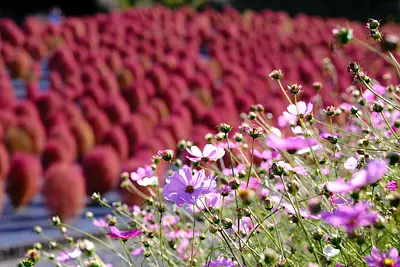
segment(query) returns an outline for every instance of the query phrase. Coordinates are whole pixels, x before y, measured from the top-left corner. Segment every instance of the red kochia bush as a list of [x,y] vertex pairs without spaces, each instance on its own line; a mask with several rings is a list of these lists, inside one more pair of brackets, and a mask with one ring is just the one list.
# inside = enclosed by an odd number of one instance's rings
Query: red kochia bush
[[25,153],[14,153],[11,161],[11,165],[8,177],[6,191],[12,203],[16,207],[20,207],[28,204],[36,194],[40,192],[42,181],[42,170],[40,162],[38,157]]
[[52,215],[58,215],[63,220],[79,216],[82,212],[86,203],[86,197],[85,180],[81,169],[79,165],[63,162],[52,164],[52,166],[45,172],[45,181],[43,189],[43,193],[47,207]]
[[54,126],[49,130],[49,134],[48,136],[49,140],[54,140],[62,142],[66,149],[64,153],[68,154],[70,158],[74,160],[77,157],[78,153],[77,149],[77,144],[74,136],[68,124],[64,123],[66,124],[61,124]]
[[113,94],[108,97],[108,100],[105,105],[104,108],[105,113],[107,114],[112,124],[118,124],[126,122],[129,118],[130,114],[130,110],[129,106],[122,96],[118,94]]
[[70,162],[75,158],[73,158],[71,153],[67,150],[67,146],[66,143],[65,143],[60,140],[55,139],[51,140],[51,138],[47,143],[42,155],[42,162],[44,169],[45,169],[49,168],[52,164],[60,162]]
[[70,127],[75,139],[77,145],[77,149],[80,156],[82,156],[93,148],[95,144],[95,138],[94,133],[92,129],[88,123],[83,119],[79,119],[70,122]]
[[105,145],[111,145],[115,150],[118,154],[121,161],[125,160],[128,157],[129,153],[129,144],[128,139],[125,132],[124,131],[121,127],[122,126],[113,126],[104,136],[102,142]]
[[104,112],[100,110],[98,110],[89,115],[86,119],[95,134],[96,143],[100,143],[103,138],[105,134],[111,126],[111,124],[108,118]]
[[[0,182],[6,180],[8,172],[9,172],[10,164],[10,159],[9,154],[4,145],[2,144],[0,144]],[[0,194],[2,194],[1,191]]]
[[120,177],[120,163],[117,152],[110,146],[98,146],[86,154],[83,160],[83,164],[82,165],[84,174],[86,181],[86,191],[89,196],[96,192],[103,194],[115,188],[118,184]]

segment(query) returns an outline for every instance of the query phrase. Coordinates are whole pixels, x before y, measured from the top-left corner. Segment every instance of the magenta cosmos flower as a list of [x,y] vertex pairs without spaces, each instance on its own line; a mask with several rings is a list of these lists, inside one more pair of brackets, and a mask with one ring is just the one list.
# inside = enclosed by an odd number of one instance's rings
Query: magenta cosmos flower
[[234,267],[238,266],[238,263],[229,258],[220,257],[213,261],[212,261],[206,264],[205,266],[212,267]]
[[374,247],[371,252],[371,256],[364,257],[369,267],[400,267],[400,260],[398,250],[395,248],[390,249],[389,253],[380,253],[378,249]]
[[196,203],[199,198],[208,194],[215,192],[216,186],[215,180],[205,175],[205,171],[201,170],[194,174],[193,175],[190,167],[184,167],[178,171],[180,172],[175,172],[167,179],[167,183],[164,187],[163,191],[163,195],[165,199],[176,203],[176,205],[181,206],[185,204],[192,204]]
[[344,205],[340,206],[331,213],[327,212],[322,215],[323,220],[328,224],[335,227],[344,227],[347,233],[352,233],[356,227],[360,227],[367,226],[372,224],[376,222],[377,218],[377,213],[372,211],[368,211],[368,206],[365,202],[360,202],[353,206],[354,207]]
[[107,233],[107,235],[113,238],[126,240],[129,239],[136,237],[142,234],[142,231],[138,229],[136,229],[125,231],[120,231],[117,227],[113,226],[111,226],[110,229],[110,233]]
[[202,161],[206,162],[209,161],[216,161],[224,156],[225,152],[224,148],[220,148],[210,144],[207,144],[202,151],[196,146],[192,146],[191,148],[187,148],[187,152],[191,155],[186,157],[193,162],[197,162]]
[[346,193],[351,191],[358,190],[368,185],[376,183],[381,180],[383,176],[387,173],[387,169],[388,161],[384,160],[374,160],[369,163],[367,167],[355,173],[349,183],[345,182],[344,180],[340,178],[335,181],[329,182],[327,184],[327,190],[334,193]]
[[396,191],[398,190],[398,186],[396,181],[390,180],[392,181],[387,182],[386,187],[389,191]]
[[299,150],[302,149],[310,148],[316,145],[318,143],[313,139],[306,139],[302,137],[299,136],[295,137],[284,138],[280,138],[273,134],[271,134],[267,136],[266,145],[277,150],[286,150],[290,153],[294,153]]

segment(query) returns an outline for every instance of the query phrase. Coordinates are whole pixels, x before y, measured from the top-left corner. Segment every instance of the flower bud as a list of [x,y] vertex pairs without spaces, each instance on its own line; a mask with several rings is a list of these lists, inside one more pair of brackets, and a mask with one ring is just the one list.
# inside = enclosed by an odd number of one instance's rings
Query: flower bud
[[238,189],[240,186],[240,180],[236,178],[234,178],[230,180],[229,183],[228,183],[231,189],[234,190]]
[[317,241],[319,241],[323,238],[324,234],[324,232],[320,229],[318,229],[312,233],[313,239]]
[[222,189],[221,187],[220,192],[221,196],[225,197],[229,195],[231,191],[231,188],[227,186],[222,186]]
[[212,142],[213,138],[214,138],[213,134],[209,133],[208,133],[204,136],[206,137],[204,137],[207,142]]
[[92,194],[91,199],[94,200],[99,201],[101,198],[100,194],[96,192]]
[[353,106],[352,106],[350,110],[351,114],[353,115],[357,115],[357,114],[359,111],[357,107]]
[[384,109],[383,104],[382,102],[378,100],[379,101],[374,101],[374,103],[372,105],[372,110],[377,113],[381,113],[383,110]]
[[343,27],[339,27],[335,29],[331,32],[334,34],[335,39],[339,44],[344,45],[348,44],[352,39],[353,37],[353,30],[350,28]]
[[390,206],[395,207],[399,207],[400,203],[400,193],[395,191],[396,192],[393,192],[386,196],[386,200],[389,201]]
[[212,217],[212,220],[214,224],[219,224],[220,223],[220,219],[218,215],[214,214]]
[[94,218],[94,214],[91,212],[89,211],[85,213],[86,218],[90,219]]
[[394,165],[398,163],[399,163],[400,159],[400,154],[396,152],[389,152],[386,156],[387,159],[389,159],[389,163],[390,165]]
[[223,133],[225,133],[225,134],[230,132],[232,130],[232,126],[228,125],[230,124],[224,123],[220,123],[218,126],[218,130]]
[[243,135],[240,133],[235,133],[233,136],[233,137],[236,142],[242,142],[243,140]]
[[[31,249],[26,252],[25,257],[30,260],[30,261],[34,263],[38,262],[40,258],[40,254],[38,250],[34,249]],[[29,266],[31,265],[26,265]]]
[[61,224],[61,221],[59,217],[57,216],[53,216],[52,219],[53,226],[57,227],[58,226]]
[[202,232],[199,236],[200,241],[201,240],[205,240],[206,239],[206,235],[203,233]]
[[293,180],[294,181],[289,182],[287,185],[289,193],[293,195],[296,195],[299,189],[299,183],[297,181]]
[[367,28],[369,28],[371,30],[375,30],[379,28],[380,24],[380,22],[378,20],[371,18],[368,19]]
[[43,248],[42,244],[37,242],[33,244],[33,248],[39,251],[40,250]]
[[172,159],[174,154],[173,150],[167,149],[166,150],[162,150],[158,151],[157,155],[161,157],[164,161],[170,162]]
[[283,76],[283,74],[281,70],[279,69],[277,70],[273,70],[269,75],[270,78],[274,80],[280,80]]
[[49,244],[49,248],[52,249],[56,249],[58,246],[57,242],[53,241],[50,241]]
[[328,106],[325,110],[324,108],[324,112],[325,112],[327,116],[332,117],[335,115],[336,110],[334,106]]
[[266,248],[266,250],[264,252],[264,263],[268,265],[271,265],[275,263],[278,257],[277,253],[272,249],[268,248]]
[[209,228],[210,233],[213,234],[217,233],[218,229],[218,228],[212,225],[210,225]]
[[300,93],[301,91],[302,86],[301,85],[293,84],[294,85],[289,85],[287,86],[289,91],[292,95],[296,95]]
[[215,139],[220,142],[221,141],[222,141],[226,138],[226,134],[221,132],[220,132],[215,135]]
[[322,89],[323,87],[322,83],[318,82],[314,82],[312,85],[315,90],[318,91]]
[[360,68],[361,70],[360,64],[357,62],[351,62],[347,70],[350,73],[357,75],[360,73]]
[[146,251],[146,252],[143,253],[143,255],[145,258],[149,258],[151,255],[151,253]]
[[255,120],[257,118],[257,114],[254,112],[249,112],[248,118],[250,119],[248,120]]
[[232,228],[233,223],[231,219],[227,218],[223,218],[221,221],[222,224],[225,229],[228,229]]
[[42,228],[39,226],[35,226],[33,229],[34,232],[38,234],[41,234],[42,232]]

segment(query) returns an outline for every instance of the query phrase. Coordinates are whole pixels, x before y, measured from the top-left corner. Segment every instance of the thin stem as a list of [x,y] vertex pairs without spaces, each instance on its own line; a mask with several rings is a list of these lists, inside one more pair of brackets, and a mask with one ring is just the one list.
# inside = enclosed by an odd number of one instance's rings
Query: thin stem
[[246,189],[247,191],[250,179],[252,169],[253,165],[254,155],[254,146],[255,140],[256,139],[252,138],[252,145],[251,160],[249,169],[248,174],[246,185]]
[[121,241],[121,242],[124,252],[126,256],[129,260],[129,265],[133,267],[134,265],[132,258],[129,251],[128,250],[126,246],[126,241],[122,240]]
[[393,127],[391,127],[389,122],[383,112],[381,112],[381,115],[383,119],[385,122],[385,123],[392,133],[395,138],[399,141],[400,141],[399,137],[397,135],[393,129]]
[[292,102],[286,91],[283,86],[280,80],[277,80],[280,87],[283,93],[290,104],[292,104]]

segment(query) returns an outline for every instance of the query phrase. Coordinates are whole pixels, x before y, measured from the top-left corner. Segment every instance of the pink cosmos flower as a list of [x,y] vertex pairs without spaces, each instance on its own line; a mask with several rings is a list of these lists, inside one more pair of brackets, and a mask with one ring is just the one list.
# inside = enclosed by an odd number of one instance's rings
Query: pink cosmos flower
[[293,119],[295,119],[293,117],[297,118],[299,115],[301,118],[307,115],[311,114],[313,108],[313,104],[311,103],[306,104],[304,101],[300,101],[295,105],[296,104],[291,104],[287,107],[287,111],[283,112],[283,115],[288,118]]
[[274,159],[279,157],[279,152],[267,150],[264,150],[261,152],[256,149],[254,149],[254,156],[261,159],[266,160]]
[[344,164],[344,168],[348,170],[353,171],[357,168],[358,162],[356,158],[352,157],[348,158]]
[[164,216],[162,221],[162,225],[166,227],[175,225],[176,224],[179,222],[179,217],[171,215],[168,215]]
[[294,153],[299,150],[302,149],[310,148],[316,145],[318,143],[313,139],[306,139],[302,137],[299,136],[295,137],[284,138],[280,138],[273,134],[269,134],[267,137],[266,144],[269,147],[279,150],[286,150],[290,153]]
[[197,162],[202,161],[206,162],[209,161],[216,161],[221,158],[225,155],[225,150],[222,148],[220,148],[210,144],[207,144],[202,151],[196,146],[191,146],[193,147],[185,149],[191,155],[186,157],[193,162]]
[[109,226],[107,222],[103,219],[99,218],[101,219],[94,219],[93,222],[92,222],[94,226],[101,228],[107,228]]
[[149,178],[154,176],[155,174],[154,170],[148,165],[146,165],[146,166],[138,168],[136,171],[137,172],[131,172],[130,175],[130,179],[133,181],[139,181],[146,177],[148,177]]
[[110,233],[107,233],[107,235],[113,238],[125,240],[133,238],[138,236],[142,234],[142,231],[138,229],[129,230],[127,231],[121,231],[116,227],[115,226],[111,226],[110,229]]
[[378,216],[376,212],[368,210],[368,206],[365,202],[360,202],[352,206],[341,205],[332,212],[327,212],[322,215],[323,220],[328,224],[332,225],[334,227],[344,227],[348,233],[352,233],[356,227],[360,227],[367,226],[376,222]]
[[389,191],[397,191],[398,189],[398,185],[396,181],[390,180],[392,181],[387,182],[386,187]]
[[[375,101],[376,96],[371,91],[367,90],[366,89],[363,93],[363,96],[367,103],[373,103],[371,102]],[[373,87],[372,88],[381,95],[383,95],[385,93],[386,89],[386,87],[379,84],[375,84],[371,86]]]
[[398,251],[396,248],[390,248],[389,253],[383,252],[385,253],[381,253],[375,246],[371,251],[371,256],[364,257],[369,267],[400,267],[400,259]]
[[388,160],[374,160],[369,163],[367,167],[355,173],[349,183],[345,182],[342,178],[337,179],[336,181],[328,182],[326,186],[328,191],[335,193],[346,193],[351,191],[358,190],[365,186],[376,183],[386,174],[387,170]]
[[205,175],[205,171],[201,170],[196,173],[192,175],[192,171],[190,167],[185,167],[176,172],[175,172],[167,179],[167,183],[164,187],[163,192],[164,198],[169,201],[175,202],[177,206],[182,206],[186,203],[187,204],[192,204],[196,203],[199,198],[208,194],[215,192],[216,186],[215,180]]

